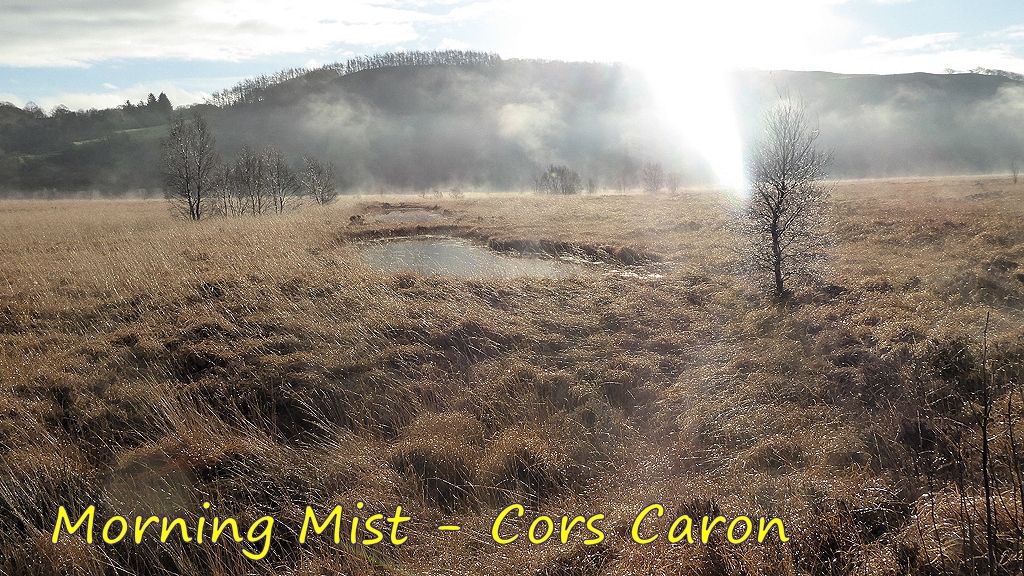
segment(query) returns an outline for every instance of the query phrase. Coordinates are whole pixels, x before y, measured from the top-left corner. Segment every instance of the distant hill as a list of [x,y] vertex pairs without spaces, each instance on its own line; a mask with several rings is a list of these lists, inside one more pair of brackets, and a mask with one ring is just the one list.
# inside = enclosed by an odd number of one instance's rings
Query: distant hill
[[[528,189],[541,169],[550,164],[567,164],[605,189],[637,187],[642,163],[660,161],[667,172],[681,173],[684,183],[706,183],[714,178],[698,150],[687,148],[660,117],[648,82],[638,70],[615,64],[501,59],[494,55],[451,51],[374,56],[312,70],[289,70],[273,76],[250,79],[193,108],[209,118],[223,159],[231,160],[243,147],[278,146],[296,163],[308,155],[335,163],[341,185],[350,189],[423,189],[457,186],[479,189]],[[736,104],[745,141],[755,133],[760,110],[784,92],[803,99],[819,124],[822,143],[836,150],[833,174],[840,177],[991,172],[1006,172],[1011,154],[1024,152],[1024,82],[994,73],[851,75],[816,72],[746,72],[733,75]],[[113,192],[160,188],[159,142],[169,116],[169,104],[150,102],[108,110],[51,114],[0,104],[0,190],[97,190]]]
[[502,189],[531,187],[537,172],[549,164],[567,164],[606,187],[636,186],[638,170],[644,160],[662,161],[667,169],[689,173],[695,180],[711,177],[697,155],[673,146],[674,137],[661,125],[643,76],[625,66],[591,63],[504,61],[481,65],[400,66],[366,70],[340,76],[322,69],[268,88],[258,102],[224,107],[203,107],[226,155],[233,155],[243,146],[277,145],[297,159],[302,155],[315,155],[335,162],[346,185],[412,189],[455,185]]
[[855,75],[820,72],[742,72],[736,75],[737,106],[748,142],[756,127],[758,111],[782,92],[803,99],[818,122],[822,143],[835,149],[834,175],[847,177],[989,173],[1007,172],[1011,156],[1024,157],[1024,83],[1010,75],[991,71],[986,73]]
[[0,191],[66,192],[95,190],[118,194],[141,189],[153,189],[159,187],[161,179],[159,168],[160,141],[172,112],[171,102],[162,93],[159,98],[150,94],[150,102],[128,103],[118,108],[103,110],[75,111],[59,108],[48,115],[32,105],[22,109],[7,103],[0,103]]

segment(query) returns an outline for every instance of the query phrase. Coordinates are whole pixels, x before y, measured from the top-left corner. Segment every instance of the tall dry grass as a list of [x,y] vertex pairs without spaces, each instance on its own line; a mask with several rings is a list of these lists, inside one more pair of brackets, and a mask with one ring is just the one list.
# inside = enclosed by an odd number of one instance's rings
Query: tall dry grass
[[[992,391],[993,482],[999,574],[1020,571],[1024,514],[1019,470],[1024,282],[1024,188],[991,177],[840,182],[833,215],[839,237],[832,276],[801,290],[787,308],[771,306],[753,289],[735,252],[728,197],[708,189],[670,195],[554,197],[512,194],[433,200],[422,208],[446,217],[421,223],[372,218],[404,198],[352,199],[279,218],[178,222],[161,202],[4,202],[0,211],[0,572],[14,574],[409,574],[890,574],[985,573],[989,570],[980,466],[979,388]],[[604,260],[592,273],[564,277],[468,280],[375,272],[361,264],[355,242],[365,238],[433,233],[467,237],[503,250],[518,248]],[[58,507],[97,506],[97,516],[149,514],[197,517],[205,500],[220,515],[249,521],[268,514],[279,521],[269,557],[251,563],[236,544],[87,544],[77,536],[50,543]],[[779,517],[790,542],[728,544],[720,535],[707,544],[633,543],[628,534],[636,511],[657,500],[674,516]],[[296,541],[305,506],[353,509],[356,502],[386,514],[400,504],[410,517],[407,543],[366,548]],[[506,505],[519,502],[530,517],[605,513],[606,542],[497,545],[490,538],[490,522]],[[439,533],[441,523],[459,523],[460,533]]]

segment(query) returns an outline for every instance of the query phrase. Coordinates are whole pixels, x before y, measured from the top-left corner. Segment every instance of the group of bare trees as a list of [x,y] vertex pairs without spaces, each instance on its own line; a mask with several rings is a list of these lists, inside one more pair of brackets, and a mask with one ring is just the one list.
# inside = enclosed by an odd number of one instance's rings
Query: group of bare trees
[[564,165],[551,165],[537,177],[535,181],[535,186],[538,193],[545,194],[559,194],[564,195],[575,194],[581,191],[583,187],[583,183],[578,172]]
[[[535,188],[538,193],[545,194],[575,194],[584,190],[590,193],[595,193],[598,188],[598,182],[591,177],[584,183],[578,172],[565,165],[557,165],[551,164],[535,178]],[[640,171],[640,183],[644,191],[650,193],[656,193],[667,187],[670,192],[676,192],[682,183],[681,175],[677,172],[666,174],[660,162],[650,161],[644,163]],[[616,184],[620,191],[625,192],[625,188],[619,179]]]
[[300,206],[306,198],[319,205],[330,203],[337,197],[333,166],[312,158],[304,158],[304,171],[300,174],[291,165],[282,151],[271,146],[257,152],[245,146],[232,164],[223,165],[217,152],[214,137],[205,118],[197,113],[188,118],[180,114],[172,119],[163,150],[163,168],[166,185],[165,195],[177,212],[187,219],[198,220],[212,216],[256,216],[269,213],[280,214]]
[[683,181],[682,173],[676,172],[665,172],[660,162],[652,161],[647,161],[643,166],[640,176],[641,184],[644,192],[651,193],[655,193],[659,192],[664,188],[673,193],[677,192],[682,185]]
[[244,146],[233,165],[224,167],[221,174],[219,202],[221,215],[232,216],[259,215],[266,213],[283,213],[289,209],[298,205],[303,192],[299,177],[279,149],[269,147],[258,153]]

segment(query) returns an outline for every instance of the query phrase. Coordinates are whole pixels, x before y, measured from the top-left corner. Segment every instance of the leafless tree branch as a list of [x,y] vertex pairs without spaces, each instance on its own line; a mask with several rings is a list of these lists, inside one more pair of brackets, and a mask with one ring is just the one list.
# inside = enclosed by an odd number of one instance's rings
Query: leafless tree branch
[[790,278],[811,277],[826,263],[824,250],[832,241],[826,221],[826,205],[831,193],[831,187],[822,182],[833,157],[831,150],[821,150],[816,143],[818,132],[812,127],[802,104],[784,98],[765,115],[763,132],[755,144],[749,161],[750,193],[746,207],[745,231],[749,240],[748,253],[755,272],[770,288],[775,298],[780,299],[789,293]]

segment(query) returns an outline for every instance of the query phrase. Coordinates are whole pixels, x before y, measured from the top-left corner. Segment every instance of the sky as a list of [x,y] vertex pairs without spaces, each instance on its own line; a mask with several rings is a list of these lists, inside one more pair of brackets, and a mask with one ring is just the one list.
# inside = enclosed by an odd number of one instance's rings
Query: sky
[[254,75],[345,60],[353,55],[395,50],[468,49],[496,52],[505,58],[519,57],[621,62],[663,71],[666,75],[740,68],[820,70],[854,73],[942,72],[947,68],[963,70],[980,66],[1024,73],[1024,11],[1019,0],[868,0],[694,1],[634,0],[618,3],[569,2],[557,0],[349,0],[322,2],[291,0],[0,0],[0,99],[21,106],[31,100],[47,111],[61,103],[72,109],[102,108],[143,99],[150,92],[166,92],[175,105],[202,101],[205,96]]

